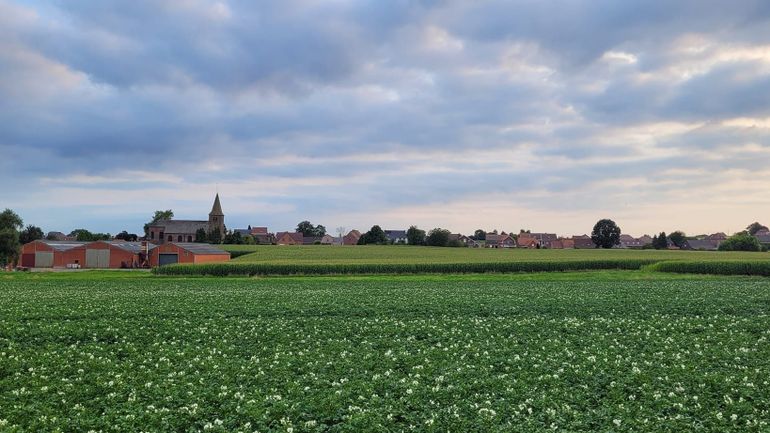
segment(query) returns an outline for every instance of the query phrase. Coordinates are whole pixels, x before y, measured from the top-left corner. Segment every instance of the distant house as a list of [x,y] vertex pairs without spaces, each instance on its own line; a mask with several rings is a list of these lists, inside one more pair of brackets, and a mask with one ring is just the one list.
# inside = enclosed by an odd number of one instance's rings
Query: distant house
[[56,231],[51,231],[46,235],[46,239],[48,240],[55,241],[74,241],[75,239],[74,237],[65,235],[64,233]]
[[510,235],[506,234],[502,234],[488,233],[486,235],[485,246],[488,248],[516,248],[516,243]]
[[[623,248],[640,249],[646,245],[646,239],[639,238],[635,238],[627,234],[620,234],[620,241],[619,248]],[[650,245],[652,240],[650,237]]]
[[554,249],[564,249],[563,241],[560,239],[556,239],[558,240],[551,241],[550,246],[549,248]]
[[526,233],[520,233],[517,239],[516,243],[517,247],[522,248],[534,249],[542,247],[539,240],[535,238],[530,236],[530,234]]
[[469,237],[458,233],[454,234],[449,234],[449,242],[452,244],[458,243],[464,246],[469,247],[475,247],[476,245],[475,241]]
[[584,235],[577,235],[572,237],[574,244],[574,249],[593,249],[597,247],[592,240],[590,236]]
[[312,245],[321,244],[322,237],[318,236],[313,236],[311,237],[303,237],[302,245]]
[[642,247],[653,244],[652,243],[652,237],[649,237],[651,236],[645,234],[639,238],[638,239]]
[[574,239],[570,238],[561,238],[558,240],[562,243],[562,248],[567,249],[574,249],[575,247]]
[[304,245],[304,237],[302,233],[292,232],[277,232],[276,235],[276,245]]
[[536,239],[538,241],[541,248],[552,248],[551,243],[558,240],[558,235],[551,233],[521,233],[520,236],[524,236]]
[[700,240],[696,239],[687,239],[681,249],[693,250],[710,251],[717,251],[720,241],[715,240],[703,239]]
[[325,245],[334,245],[336,241],[336,238],[328,234],[325,234],[320,240],[320,244]]
[[348,234],[343,237],[343,245],[357,245],[359,240],[361,236],[361,233],[357,230],[351,230]]
[[760,230],[753,236],[763,245],[770,245],[770,231],[764,230]]
[[390,243],[397,244],[404,244],[408,243],[406,234],[406,230],[383,230]]
[[727,240],[728,236],[724,233],[723,232],[719,232],[710,235],[706,237],[707,240],[718,241],[722,241]]

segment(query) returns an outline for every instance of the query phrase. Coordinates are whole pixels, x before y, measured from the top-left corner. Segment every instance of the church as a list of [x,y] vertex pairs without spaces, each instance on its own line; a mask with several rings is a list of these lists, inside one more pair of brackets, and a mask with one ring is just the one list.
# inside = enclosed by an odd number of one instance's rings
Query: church
[[156,244],[162,244],[166,242],[195,242],[197,232],[202,228],[209,235],[213,233],[219,234],[219,239],[223,239],[225,235],[224,215],[220,203],[219,195],[217,194],[207,221],[203,220],[161,220],[148,226],[148,236],[147,240]]

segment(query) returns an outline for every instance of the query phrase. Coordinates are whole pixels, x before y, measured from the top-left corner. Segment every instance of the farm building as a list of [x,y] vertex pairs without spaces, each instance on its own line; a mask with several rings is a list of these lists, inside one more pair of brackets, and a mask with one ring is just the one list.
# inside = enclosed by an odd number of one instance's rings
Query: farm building
[[111,241],[79,242],[73,241],[69,242],[38,240],[27,244],[22,247],[22,266],[32,268],[67,268],[67,267],[96,269],[101,268],[123,268],[140,267],[145,260],[146,252],[144,251],[147,247],[138,242]]
[[155,247],[150,252],[150,264],[152,267],[178,263],[200,263],[221,262],[230,260],[230,253],[224,251],[210,244],[192,243],[168,243]]

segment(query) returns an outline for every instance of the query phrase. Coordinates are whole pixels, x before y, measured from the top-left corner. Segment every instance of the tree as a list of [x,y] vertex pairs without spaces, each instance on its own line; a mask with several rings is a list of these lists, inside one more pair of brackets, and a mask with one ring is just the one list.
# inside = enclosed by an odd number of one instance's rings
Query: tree
[[448,230],[440,228],[435,228],[430,230],[426,238],[426,245],[431,246],[437,246],[444,247],[448,245],[451,232]]
[[70,232],[69,236],[74,237],[76,241],[87,242],[94,241],[94,234],[89,231],[85,229],[76,229]]
[[198,243],[207,243],[208,241],[208,237],[205,229],[201,228],[200,228],[196,231],[195,238],[195,242]]
[[326,234],[326,230],[325,226],[321,225],[314,226],[311,222],[307,221],[302,221],[297,225],[296,232],[302,233],[304,237],[322,237]]
[[244,242],[243,237],[241,233],[237,231],[228,231],[228,232],[225,236],[223,243],[226,244],[233,244],[237,245],[245,243]]
[[686,240],[686,236],[684,232],[680,231],[673,231],[675,232],[670,233],[668,237],[668,238],[675,247],[682,248],[685,244]]
[[761,245],[756,237],[753,236],[746,232],[740,232],[730,237],[719,245],[718,250],[721,251],[761,251]]
[[654,248],[659,250],[662,249],[667,249],[668,247],[668,240],[667,236],[665,232],[662,232],[658,235],[653,237],[652,246]]
[[149,233],[149,226],[158,222],[162,220],[171,220],[174,216],[174,212],[170,209],[166,210],[156,210],[150,222],[144,224],[144,228],[145,238]]
[[360,245],[374,244],[379,245],[385,245],[389,243],[389,239],[385,233],[379,225],[373,225],[371,229],[360,237],[358,243]]
[[23,221],[15,212],[10,209],[5,209],[0,215],[0,265],[4,267],[17,261],[19,254],[20,247],[19,236],[19,232],[23,226]]
[[207,235],[208,242],[212,244],[220,244],[222,241],[222,237],[221,233],[218,229],[214,228],[214,229],[210,231]]
[[593,228],[591,238],[594,244],[599,248],[612,248],[620,243],[620,238],[621,230],[614,221],[607,219],[602,219],[597,222]]
[[138,235],[129,233],[128,232],[124,230],[115,236],[116,241],[117,240],[123,240],[129,242],[134,242],[138,240]]
[[484,241],[486,238],[486,231],[482,229],[476,229],[474,233],[474,239],[478,241]]
[[763,225],[758,222],[753,222],[755,223],[750,224],[746,229],[750,235],[754,236],[758,232],[764,230],[768,230],[768,227]]
[[20,233],[19,237],[19,241],[22,245],[36,240],[43,239],[44,235],[42,229],[33,225],[27,225],[25,229]]
[[420,229],[416,226],[413,225],[409,227],[406,233],[407,240],[408,244],[413,245],[424,245],[426,237],[426,232]]

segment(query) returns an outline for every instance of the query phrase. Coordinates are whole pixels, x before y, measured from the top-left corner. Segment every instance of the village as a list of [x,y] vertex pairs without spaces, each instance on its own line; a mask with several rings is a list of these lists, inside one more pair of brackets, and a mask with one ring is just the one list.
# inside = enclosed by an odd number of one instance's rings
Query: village
[[[336,237],[328,233],[323,225],[314,226],[308,221],[300,222],[294,232],[284,231],[270,232],[268,227],[258,226],[228,230],[225,225],[225,216],[217,193],[207,220],[179,220],[171,218],[169,213],[156,212],[156,219],[146,225],[144,237],[124,232],[115,236],[95,234],[81,230],[68,234],[52,231],[43,237],[40,229],[36,239],[26,239],[21,248],[19,264],[22,268],[67,268],[71,269],[130,268],[149,268],[179,263],[206,263],[229,261],[232,255],[222,246],[230,244],[293,246],[304,245],[353,246],[370,244],[385,245],[421,245],[445,247],[519,249],[596,249],[597,245],[589,234],[562,236],[552,233],[539,233],[521,229],[518,233],[478,230],[469,235],[436,228],[427,233],[413,226],[408,229],[382,229],[376,225],[366,232],[355,229],[336,228]],[[729,237],[723,232],[686,238],[682,232],[674,232],[668,236],[664,233],[652,237],[646,234],[639,237],[621,233],[613,249],[671,249],[716,251]],[[752,235],[762,245],[770,245],[770,231],[756,222],[758,226]]]

